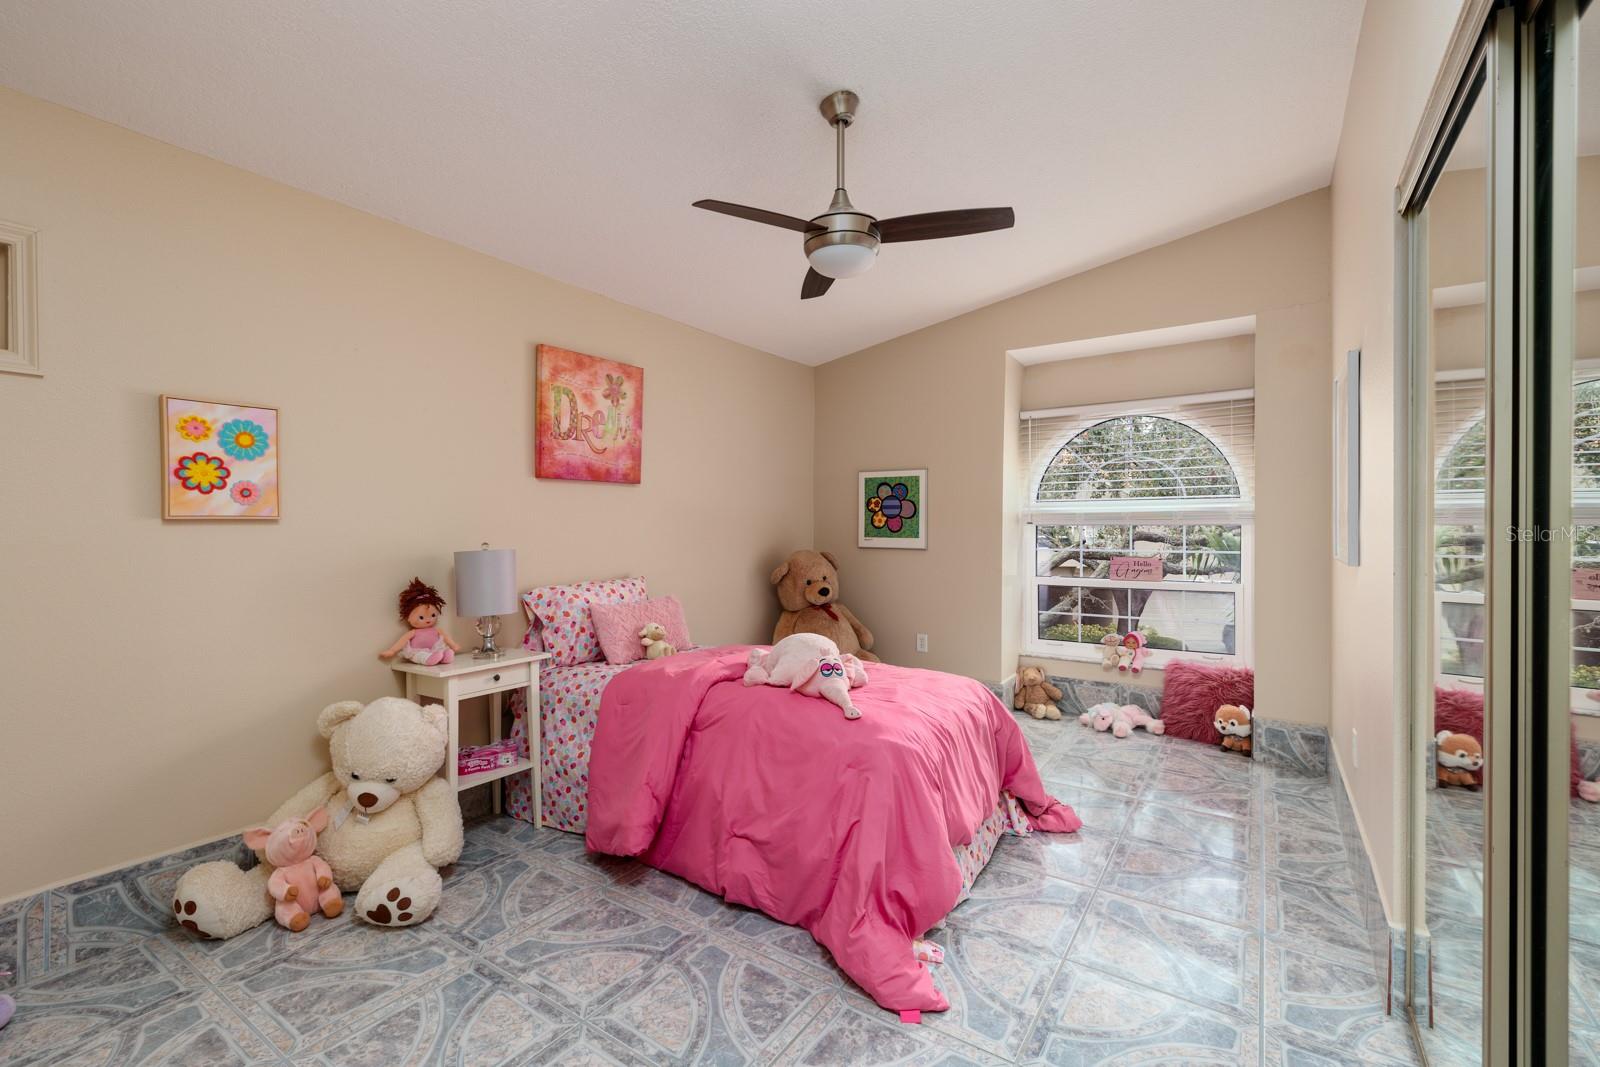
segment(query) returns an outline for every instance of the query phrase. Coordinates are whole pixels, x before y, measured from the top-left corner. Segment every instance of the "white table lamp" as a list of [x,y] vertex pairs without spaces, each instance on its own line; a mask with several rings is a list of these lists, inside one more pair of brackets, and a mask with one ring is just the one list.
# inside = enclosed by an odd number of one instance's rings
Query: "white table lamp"
[[479,550],[455,552],[456,610],[459,617],[477,617],[476,629],[481,638],[481,646],[473,653],[476,659],[495,659],[503,654],[494,641],[500,625],[499,616],[516,613],[518,606],[516,583],[516,553],[510,549],[490,549],[485,541]]

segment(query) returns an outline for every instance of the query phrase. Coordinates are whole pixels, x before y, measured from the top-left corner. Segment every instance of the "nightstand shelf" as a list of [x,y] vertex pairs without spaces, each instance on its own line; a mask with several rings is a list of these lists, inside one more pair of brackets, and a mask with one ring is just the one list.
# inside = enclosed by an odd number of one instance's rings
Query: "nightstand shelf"
[[[541,783],[536,758],[523,758],[513,765],[467,775],[459,774],[460,729],[459,718],[460,701],[482,695],[490,698],[490,743],[501,740],[502,699],[505,693],[519,689],[526,690],[529,756],[536,757],[539,749],[540,667],[550,656],[546,653],[532,653],[519,649],[492,660],[474,659],[470,652],[458,653],[452,663],[430,667],[402,661],[391,663],[393,669],[405,675],[406,698],[421,703],[427,698],[445,704],[449,733],[444,775],[457,792],[487,783],[497,783],[510,775],[532,771],[534,825],[542,821]],[[494,812],[499,813],[502,806],[502,787],[495,784],[493,799]]]
[[458,792],[520,773],[533,770],[535,766],[533,759],[519,759],[515,764],[466,775],[458,775],[456,786]]

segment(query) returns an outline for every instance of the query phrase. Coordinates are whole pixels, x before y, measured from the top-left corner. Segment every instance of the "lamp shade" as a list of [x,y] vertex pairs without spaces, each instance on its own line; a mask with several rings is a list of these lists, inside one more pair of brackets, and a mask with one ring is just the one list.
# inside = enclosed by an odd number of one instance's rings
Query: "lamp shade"
[[516,550],[483,548],[455,553],[456,613],[463,617],[482,617],[515,613],[518,608],[516,584]]

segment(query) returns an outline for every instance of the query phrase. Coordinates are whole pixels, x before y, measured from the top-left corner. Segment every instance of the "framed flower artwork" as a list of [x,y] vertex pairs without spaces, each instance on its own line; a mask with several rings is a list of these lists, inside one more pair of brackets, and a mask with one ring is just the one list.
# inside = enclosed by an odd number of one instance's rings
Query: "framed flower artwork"
[[927,506],[928,474],[927,469],[860,471],[854,504],[858,519],[858,547],[921,549],[927,548]]
[[279,418],[276,408],[195,400],[163,395],[159,399],[162,430],[162,515],[169,520],[203,519],[274,520],[280,517]]
[[644,372],[640,367],[540,343],[536,352],[535,475],[540,478],[637,484],[641,482]]

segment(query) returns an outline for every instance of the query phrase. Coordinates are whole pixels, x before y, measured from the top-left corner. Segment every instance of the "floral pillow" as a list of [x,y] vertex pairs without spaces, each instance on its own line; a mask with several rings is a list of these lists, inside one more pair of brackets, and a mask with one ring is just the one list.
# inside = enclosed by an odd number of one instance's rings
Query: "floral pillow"
[[550,654],[555,665],[569,666],[601,660],[601,649],[589,608],[592,603],[621,603],[646,600],[648,596],[644,579],[640,577],[540,587],[523,594],[522,601],[531,626],[523,645],[531,649],[537,645]]
[[594,602],[591,606],[591,612],[601,649],[607,662],[613,665],[626,665],[645,658],[645,651],[640,639],[640,632],[649,621],[659,623],[666,630],[666,641],[681,651],[692,647],[681,604],[675,596],[612,604]]

